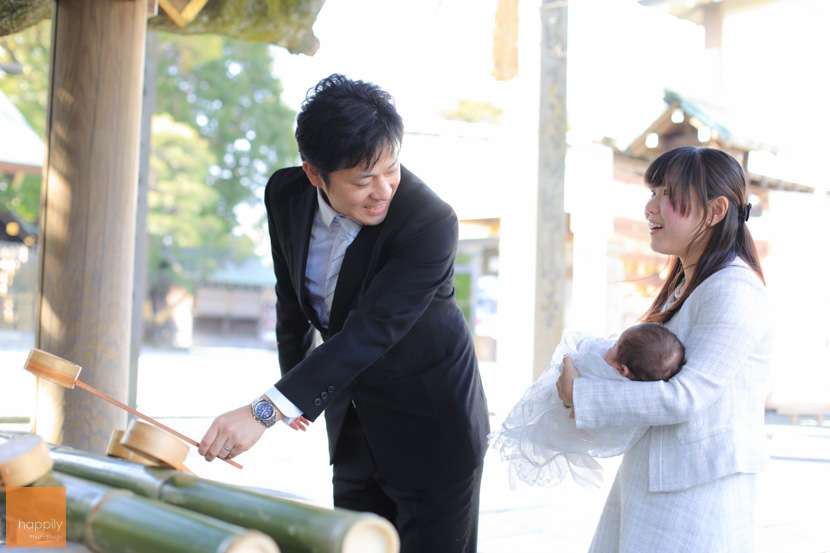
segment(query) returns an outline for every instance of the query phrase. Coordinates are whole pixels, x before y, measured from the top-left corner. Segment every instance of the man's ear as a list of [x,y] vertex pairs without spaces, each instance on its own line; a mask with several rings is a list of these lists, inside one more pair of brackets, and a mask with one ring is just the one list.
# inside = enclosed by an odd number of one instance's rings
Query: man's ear
[[307,161],[303,161],[302,168],[306,174],[310,182],[316,187],[321,188],[325,190],[326,186],[325,180],[323,178],[321,173],[313,166]]
[[627,366],[623,364],[622,364],[617,367],[617,369],[621,376],[625,377],[626,378],[630,378],[631,372]]

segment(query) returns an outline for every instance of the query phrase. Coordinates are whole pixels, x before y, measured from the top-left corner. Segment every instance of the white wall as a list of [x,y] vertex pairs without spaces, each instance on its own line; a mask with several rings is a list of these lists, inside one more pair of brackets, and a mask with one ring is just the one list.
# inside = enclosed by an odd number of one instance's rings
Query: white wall
[[775,336],[770,400],[772,404],[789,403],[817,403],[830,404],[830,293],[828,282],[830,267],[828,239],[830,235],[830,198],[826,195],[812,195],[770,191],[770,254],[763,263],[771,307]]

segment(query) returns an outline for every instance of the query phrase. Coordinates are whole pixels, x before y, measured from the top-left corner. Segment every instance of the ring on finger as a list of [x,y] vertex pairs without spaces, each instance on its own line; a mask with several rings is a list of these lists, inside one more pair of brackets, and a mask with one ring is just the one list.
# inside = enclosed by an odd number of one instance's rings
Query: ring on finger
[[229,448],[225,446],[224,445],[222,449],[229,453],[230,453],[230,452],[232,448]]

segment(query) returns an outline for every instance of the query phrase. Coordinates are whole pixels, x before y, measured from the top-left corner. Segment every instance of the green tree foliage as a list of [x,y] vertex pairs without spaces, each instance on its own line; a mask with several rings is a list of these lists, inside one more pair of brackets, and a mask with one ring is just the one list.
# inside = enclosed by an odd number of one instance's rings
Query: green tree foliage
[[455,109],[442,111],[441,114],[444,119],[473,123],[480,122],[485,122],[496,123],[500,121],[503,114],[503,110],[489,102],[483,102],[468,100],[458,100]]
[[[24,32],[0,38],[0,62],[19,64],[22,69],[21,74],[5,75],[0,74],[0,88],[26,119],[39,136],[44,137],[48,86],[49,47],[50,41],[50,21],[45,21],[28,29]],[[0,209],[14,212],[26,221],[35,222],[39,212],[41,177],[36,175],[0,175]]]
[[0,210],[14,213],[24,220],[31,223],[37,220],[40,199],[39,195],[41,179],[38,175],[21,174],[15,175],[8,175],[0,174]]
[[[148,196],[147,230],[149,242],[148,252],[151,281],[156,286],[159,279],[187,286],[213,272],[221,261],[231,257],[237,260],[253,254],[254,244],[246,235],[233,232],[233,222],[214,215],[220,196],[219,191],[207,184],[208,168],[217,162],[215,153],[211,150],[207,139],[201,138],[195,130],[184,124],[175,122],[169,115],[153,116],[152,150]],[[172,274],[160,275],[160,267],[170,268]]]
[[[243,203],[253,205],[261,202],[261,190],[273,170],[296,163],[298,157],[293,137],[294,113],[280,101],[282,86],[272,75],[270,46],[215,36],[181,36],[160,32],[156,50],[146,54],[157,58],[157,73],[154,134],[152,140],[148,222],[150,279],[154,278],[161,259],[165,259],[178,276],[179,283],[194,282],[209,275],[220,262],[253,254],[252,242],[242,235],[235,207]],[[49,64],[50,21],[45,21],[22,32],[0,39],[0,60],[20,62],[25,72],[0,78],[0,87],[42,137],[45,133]],[[33,223],[39,214],[40,178],[28,176],[24,179],[6,178],[0,205],[11,209]]]
[[268,45],[244,42],[216,36],[181,37],[164,33],[159,40],[156,114],[167,113],[176,121],[198,129],[200,135],[206,139],[217,160],[209,166],[206,183],[218,192],[215,214],[228,221],[236,222],[234,207],[243,202],[253,203],[274,169],[297,163],[297,154],[293,136],[293,124],[295,113],[281,102],[282,84],[270,74],[273,61]]
[[44,21],[20,33],[0,38],[0,61],[20,63],[22,70],[22,74],[0,76],[0,88],[23,115],[35,131],[43,138],[45,134],[46,107],[47,103],[49,68],[49,51],[51,35],[50,21]]
[[249,43],[217,36],[180,36],[160,32],[156,50],[147,54],[156,56],[157,70],[148,205],[148,285],[155,310],[164,308],[164,297],[171,283],[192,288],[195,283],[206,278],[222,264],[229,261],[239,262],[254,254],[254,243],[241,230],[236,209],[237,205],[259,203],[268,177],[277,167],[295,164],[297,156],[293,135],[294,113],[281,102],[281,85],[271,74],[272,57],[268,45]]
[[[181,36],[160,32],[154,49],[146,54],[156,59],[157,72],[152,147],[147,197],[148,287],[154,311],[164,310],[168,288],[174,284],[191,288],[227,261],[240,261],[254,253],[254,244],[243,232],[236,209],[240,204],[261,205],[262,189],[273,170],[296,163],[298,158],[293,137],[294,113],[281,102],[281,83],[271,75],[273,59],[268,44],[249,43],[218,36]],[[0,60],[20,62],[25,72],[0,78],[0,87],[40,135],[45,137],[49,67],[50,21],[45,22],[0,40]],[[31,222],[36,222],[40,207],[40,178],[31,176],[13,178],[0,176],[0,207],[9,208]]]

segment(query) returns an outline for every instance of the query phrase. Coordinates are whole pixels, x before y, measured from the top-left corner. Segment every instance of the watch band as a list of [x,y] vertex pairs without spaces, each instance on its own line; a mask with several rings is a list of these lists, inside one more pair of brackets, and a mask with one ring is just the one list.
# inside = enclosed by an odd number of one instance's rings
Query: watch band
[[254,399],[251,404],[252,415],[254,419],[264,424],[266,428],[272,427],[276,422],[278,410],[275,404],[266,396]]

